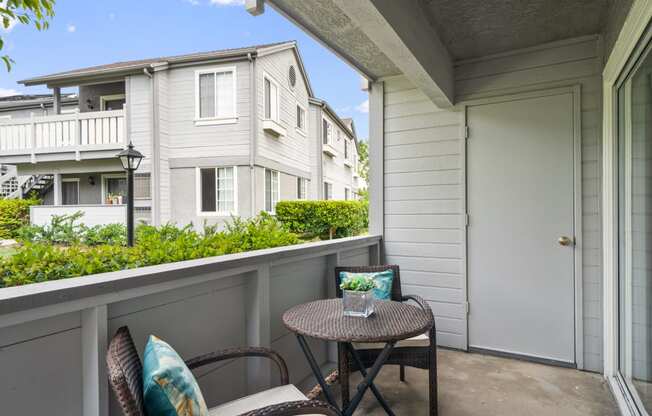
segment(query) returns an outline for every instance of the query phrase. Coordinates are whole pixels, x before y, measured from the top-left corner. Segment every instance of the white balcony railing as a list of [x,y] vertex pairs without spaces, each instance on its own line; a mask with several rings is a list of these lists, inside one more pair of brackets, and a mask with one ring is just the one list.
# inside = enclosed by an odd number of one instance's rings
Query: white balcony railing
[[83,216],[80,222],[88,226],[103,225],[118,223],[122,224],[126,224],[126,205],[39,205],[30,207],[30,220],[32,224],[39,225],[43,225],[50,224],[53,216],[69,215],[81,212]]
[[0,121],[0,153],[12,155],[46,153],[61,151],[91,150],[95,148],[118,147],[124,143],[127,136],[125,123],[124,110],[78,113]]

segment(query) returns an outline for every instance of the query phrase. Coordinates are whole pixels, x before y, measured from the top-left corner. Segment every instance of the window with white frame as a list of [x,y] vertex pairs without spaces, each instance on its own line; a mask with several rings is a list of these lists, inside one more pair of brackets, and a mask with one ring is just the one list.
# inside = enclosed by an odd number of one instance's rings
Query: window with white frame
[[297,180],[297,199],[302,200],[308,199],[309,180],[305,178],[298,177]]
[[346,200],[350,200],[351,198],[351,189],[347,187],[345,187],[344,192],[345,190],[345,194],[344,199]]
[[226,68],[218,68],[196,71],[196,89],[195,93],[196,99],[196,120],[206,122],[232,121],[236,116],[236,72],[235,67],[230,67]]
[[235,167],[213,167],[209,168],[198,168],[197,193],[198,215],[220,215],[225,216],[237,213],[237,177]]
[[265,119],[279,121],[279,90],[278,85],[270,76],[266,75],[264,77],[264,101],[265,105],[264,112]]
[[296,111],[297,118],[296,121],[296,127],[301,130],[305,131],[306,129],[306,113],[305,109],[301,106],[297,104]]
[[333,187],[332,183],[326,182],[324,182],[324,194],[323,196],[324,200],[331,200],[333,197],[333,193],[332,189]]
[[344,158],[347,160],[349,160],[349,141],[350,140],[346,139],[344,141]]
[[275,206],[279,200],[280,194],[280,188],[279,173],[280,172],[268,169],[265,169],[265,211],[272,213],[276,212],[275,211]]
[[329,144],[331,143],[332,133],[332,126],[331,124],[328,120],[324,119],[323,120],[322,132],[323,144]]

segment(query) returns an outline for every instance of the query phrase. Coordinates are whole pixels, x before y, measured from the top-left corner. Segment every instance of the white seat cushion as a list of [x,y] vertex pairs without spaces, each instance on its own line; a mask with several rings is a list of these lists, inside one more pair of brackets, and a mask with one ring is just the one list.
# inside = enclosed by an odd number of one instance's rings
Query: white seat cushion
[[274,388],[267,390],[229,402],[213,408],[209,410],[209,416],[237,416],[247,412],[265,407],[271,405],[290,401],[307,400],[307,397],[300,392],[295,386],[290,384]]
[[[429,346],[429,338],[428,334],[422,334],[417,336],[410,338],[404,340],[398,341],[395,347],[425,347]],[[386,344],[384,343],[352,343],[356,349],[382,349]]]

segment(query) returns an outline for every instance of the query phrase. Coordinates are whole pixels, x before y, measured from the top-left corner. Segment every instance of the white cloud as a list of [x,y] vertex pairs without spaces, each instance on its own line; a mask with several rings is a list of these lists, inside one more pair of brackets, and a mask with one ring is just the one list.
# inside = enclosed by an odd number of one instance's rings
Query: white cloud
[[245,1],[246,0],[210,0],[210,3],[214,5],[223,6],[237,6],[244,5]]
[[72,24],[68,24],[66,30],[70,33],[74,33],[76,30],[76,26]]
[[190,5],[195,6],[199,5],[199,1],[197,0],[183,0],[187,3],[192,4]]
[[346,113],[350,112],[351,108],[351,106],[343,106],[345,107],[337,108],[336,111],[338,113]]
[[115,21],[116,15],[116,14],[112,12],[108,15],[109,20],[113,21],[114,19]]
[[359,112],[364,113],[369,113],[369,101],[368,99],[356,106],[356,110]]
[[22,94],[18,91],[13,89],[10,89],[0,88],[0,97],[5,97],[10,96],[19,95]]

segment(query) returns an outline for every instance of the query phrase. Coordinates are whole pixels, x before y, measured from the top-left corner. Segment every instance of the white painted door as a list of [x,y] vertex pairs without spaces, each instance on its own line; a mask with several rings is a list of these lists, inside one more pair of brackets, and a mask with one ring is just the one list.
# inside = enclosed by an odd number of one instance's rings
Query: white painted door
[[468,239],[469,347],[571,363],[575,362],[574,321],[574,245],[563,246],[557,241],[561,236],[574,237],[573,168],[573,98],[570,93],[470,106],[467,113],[470,132],[468,144],[468,211],[470,216]]

